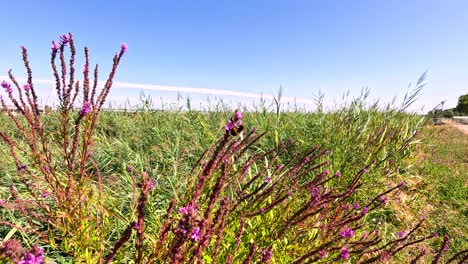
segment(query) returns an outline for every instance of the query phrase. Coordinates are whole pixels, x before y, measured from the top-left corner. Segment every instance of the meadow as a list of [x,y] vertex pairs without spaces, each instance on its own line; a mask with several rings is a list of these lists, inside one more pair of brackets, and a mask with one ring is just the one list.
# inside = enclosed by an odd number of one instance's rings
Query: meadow
[[[74,49],[72,35],[66,35],[53,47],[51,61],[61,105],[58,110],[39,113],[32,79],[14,95],[10,83],[2,84],[7,94],[2,100],[5,109],[7,96],[18,110],[16,114],[7,109],[1,113],[0,174],[0,236],[3,240],[0,249],[0,261],[26,263],[145,263],[403,263],[465,263],[468,257],[467,218],[467,171],[468,141],[455,129],[428,125],[423,117],[407,113],[406,109],[412,104],[425,84],[423,75],[399,106],[368,103],[366,91],[359,97],[346,100],[332,110],[325,110],[319,97],[316,110],[309,112],[298,109],[283,109],[280,94],[271,105],[260,102],[256,111],[246,111],[247,107],[239,106],[238,112],[221,103],[203,111],[192,110],[189,103],[181,108],[153,110],[146,103],[124,112],[101,111],[118,65],[126,50],[124,44],[114,58],[112,71],[101,92],[93,83],[87,58],[82,84],[76,84],[74,74]],[[241,137],[228,122],[242,122],[244,129]],[[72,58],[67,69],[65,57],[68,46]],[[23,57],[28,70],[27,50],[23,47]],[[60,62],[61,72],[55,65],[55,58]]]

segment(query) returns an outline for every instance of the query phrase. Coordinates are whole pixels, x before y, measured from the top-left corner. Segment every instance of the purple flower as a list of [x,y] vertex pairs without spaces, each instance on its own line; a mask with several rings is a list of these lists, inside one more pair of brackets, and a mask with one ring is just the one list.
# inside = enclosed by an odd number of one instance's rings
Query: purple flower
[[63,34],[60,36],[59,45],[61,45],[66,46],[69,42],[69,36],[65,34]]
[[23,87],[25,91],[29,91],[31,87],[29,84],[25,84]]
[[340,178],[342,175],[340,171],[337,171],[334,175],[335,177]]
[[273,254],[272,249],[270,248],[266,249],[261,251],[262,257],[262,263],[268,263],[270,261]]
[[349,228],[347,228],[341,232],[340,235],[341,237],[345,238],[349,238],[353,237],[354,233],[355,233],[353,229]]
[[365,215],[369,212],[369,211],[368,207],[363,207],[362,210],[362,214]]
[[324,250],[320,250],[318,253],[318,258],[321,259],[326,258],[328,256],[328,252]]
[[125,42],[121,44],[121,52],[124,53],[126,52],[128,47],[126,43]]
[[235,126],[233,122],[230,120],[228,120],[228,122],[225,126],[225,130],[228,131],[232,130]]
[[141,227],[140,223],[136,222],[134,222],[133,228],[139,232],[141,232]]
[[360,206],[358,202],[354,202],[356,203],[353,203],[353,207],[356,211],[357,210],[361,207]]
[[254,127],[252,130],[253,133],[256,133],[257,132],[257,128]]
[[51,194],[47,191],[43,191],[42,193],[42,197],[45,198],[46,198]]
[[348,247],[344,247],[340,252],[340,257],[344,259],[348,259],[350,256],[350,252]]
[[388,202],[388,198],[386,196],[382,196],[381,198],[380,196],[380,202],[383,203],[383,204]]
[[5,203],[6,205],[6,201],[5,200],[1,200],[0,198],[0,206],[4,205]]
[[197,211],[197,209],[191,205],[190,204],[185,207],[183,207],[179,208],[178,212],[184,215],[188,215],[192,213],[196,213]]
[[55,41],[52,41],[52,47],[51,47],[53,55],[54,54],[56,54],[59,48],[59,47]]
[[242,119],[243,117],[241,112],[240,111],[236,111],[235,113],[235,117],[238,119]]
[[26,171],[27,167],[26,165],[22,164],[21,163],[18,167],[18,170],[22,172]]
[[43,249],[38,247],[37,245],[34,245],[31,250],[30,252],[26,253],[24,259],[18,262],[18,264],[39,264],[44,263]]
[[90,113],[91,109],[90,106],[91,106],[89,101],[85,101],[83,104],[83,105],[80,111],[79,112],[80,115],[85,116]]
[[271,181],[271,177],[270,176],[266,177],[265,182],[265,183],[269,183]]
[[399,238],[403,238],[406,234],[406,232],[405,231],[401,231],[397,233],[397,234]]
[[153,179],[149,179],[148,184],[148,190],[151,191],[155,189],[155,183]]
[[12,90],[11,85],[7,82],[3,80],[3,83],[2,81],[1,85],[5,90],[7,93],[12,93]]
[[198,242],[200,238],[200,229],[201,228],[197,227],[193,229],[191,234],[190,238],[195,241]]
[[276,169],[276,170],[280,170],[285,166],[281,164],[277,166]]
[[330,171],[327,169],[325,169],[323,173],[324,176],[329,175]]
[[319,187],[313,187],[309,189],[309,192],[311,196],[311,200],[312,204],[314,202],[319,202],[321,199],[321,188]]

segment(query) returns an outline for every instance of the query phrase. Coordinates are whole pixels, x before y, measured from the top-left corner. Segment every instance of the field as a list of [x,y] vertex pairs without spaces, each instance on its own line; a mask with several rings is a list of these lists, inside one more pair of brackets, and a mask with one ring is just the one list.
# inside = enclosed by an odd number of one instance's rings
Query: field
[[[424,74],[400,105],[369,104],[366,91],[358,98],[346,100],[329,112],[322,108],[322,98],[317,99],[316,110],[309,112],[298,109],[284,109],[279,94],[271,105],[262,100],[254,112],[240,105],[237,111],[220,103],[205,111],[191,110],[189,101],[184,108],[153,110],[147,103],[126,112],[102,111],[116,69],[127,48],[124,43],[114,58],[112,72],[101,91],[90,81],[87,48],[83,85],[74,82],[74,47],[71,35],[63,35],[52,49],[52,63],[60,106],[58,110],[39,111],[28,62],[26,49],[22,47],[24,62],[29,74],[28,83],[21,88],[12,76],[1,84],[8,95],[0,99],[4,111],[0,112],[0,239],[0,262],[10,263],[201,263],[466,263],[468,257],[467,222],[468,195],[467,176],[468,139],[461,131],[451,126],[430,126],[423,117],[407,113],[406,109],[411,105],[424,85]],[[71,46],[70,68],[65,64],[64,46]],[[55,63],[60,60],[61,74]],[[6,100],[13,104],[13,108],[7,106]]]

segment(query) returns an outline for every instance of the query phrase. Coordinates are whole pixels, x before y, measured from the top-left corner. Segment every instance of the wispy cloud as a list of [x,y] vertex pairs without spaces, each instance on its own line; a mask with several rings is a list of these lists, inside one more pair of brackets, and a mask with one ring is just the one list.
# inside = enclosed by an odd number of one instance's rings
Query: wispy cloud
[[[219,89],[199,88],[187,87],[175,86],[171,86],[152,84],[131,83],[121,82],[114,82],[113,85],[114,88],[137,89],[159,91],[182,92],[200,94],[207,94],[212,95],[225,96],[244,97],[271,100],[275,99],[273,95],[256,93],[245,92],[241,92],[229,90]],[[313,99],[282,96],[280,101],[287,102],[293,102],[303,104],[314,104],[316,103]],[[54,84],[54,80],[40,79],[34,79],[34,83],[43,84]],[[0,76],[0,80],[9,80],[8,76]],[[17,78],[17,81],[22,82],[26,82],[26,78]],[[99,82],[100,86],[104,85],[104,82]]]

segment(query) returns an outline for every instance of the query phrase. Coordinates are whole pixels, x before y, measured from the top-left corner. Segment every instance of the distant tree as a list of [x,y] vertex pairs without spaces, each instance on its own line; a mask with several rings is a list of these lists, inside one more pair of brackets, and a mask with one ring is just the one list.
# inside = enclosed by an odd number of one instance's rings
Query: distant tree
[[464,94],[466,95],[461,95],[458,100],[458,103],[455,109],[457,112],[461,113],[468,114],[468,94]]

